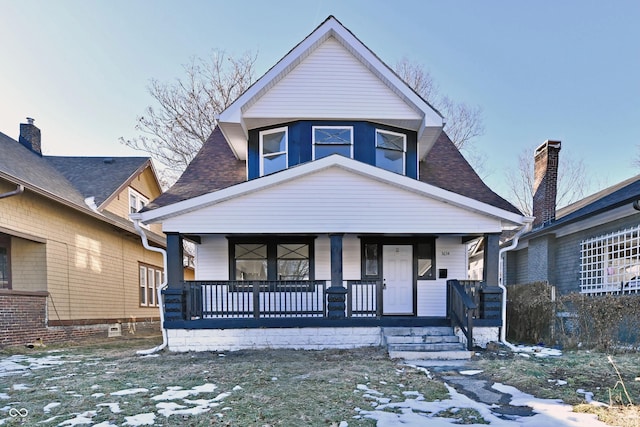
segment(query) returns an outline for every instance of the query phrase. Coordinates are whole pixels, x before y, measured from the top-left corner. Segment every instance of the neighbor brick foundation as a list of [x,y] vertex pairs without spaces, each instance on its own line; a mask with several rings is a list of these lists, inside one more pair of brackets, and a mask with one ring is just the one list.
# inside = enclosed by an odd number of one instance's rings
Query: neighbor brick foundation
[[47,292],[37,292],[0,290],[0,347],[11,345],[27,345],[36,342],[41,339],[44,344],[58,343],[76,341],[91,338],[107,338],[109,324],[122,323],[122,335],[128,334],[132,329],[137,333],[160,332],[158,319],[136,319],[132,325],[128,319],[101,319],[66,321],[51,322],[51,326],[47,325]]

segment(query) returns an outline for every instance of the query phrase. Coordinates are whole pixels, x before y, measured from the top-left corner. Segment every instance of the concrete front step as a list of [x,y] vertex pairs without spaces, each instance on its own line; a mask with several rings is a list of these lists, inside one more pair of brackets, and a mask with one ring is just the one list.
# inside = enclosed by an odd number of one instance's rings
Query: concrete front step
[[453,343],[436,343],[428,344],[420,343],[414,344],[410,343],[398,344],[387,344],[389,351],[446,351],[465,350],[464,346],[459,342]]
[[452,351],[393,351],[389,350],[389,357],[393,359],[418,360],[467,360],[471,358],[472,352],[464,350]]
[[385,338],[387,344],[425,344],[448,343],[461,343],[458,337],[454,335],[430,335],[408,336],[387,335]]
[[392,327],[394,328],[383,328],[384,341],[387,346],[390,358],[400,358],[408,360],[428,359],[435,360],[465,360],[471,357],[472,352],[466,350],[464,346],[453,332],[452,328],[448,327]]
[[385,336],[418,336],[425,335],[434,336],[453,335],[452,327],[444,327],[438,326],[436,327],[384,327],[383,332]]

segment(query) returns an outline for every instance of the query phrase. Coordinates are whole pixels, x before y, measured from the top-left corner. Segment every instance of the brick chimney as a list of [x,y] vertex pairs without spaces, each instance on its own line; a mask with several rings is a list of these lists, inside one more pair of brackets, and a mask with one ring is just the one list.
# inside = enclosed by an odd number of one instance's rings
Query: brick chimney
[[533,227],[539,227],[555,220],[559,154],[561,147],[561,141],[555,141],[547,140],[535,150],[534,159],[533,215],[535,219],[533,223]]
[[40,129],[35,126],[33,118],[27,117],[27,123],[20,123],[20,129],[19,142],[32,151],[42,156],[41,143],[41,133]]

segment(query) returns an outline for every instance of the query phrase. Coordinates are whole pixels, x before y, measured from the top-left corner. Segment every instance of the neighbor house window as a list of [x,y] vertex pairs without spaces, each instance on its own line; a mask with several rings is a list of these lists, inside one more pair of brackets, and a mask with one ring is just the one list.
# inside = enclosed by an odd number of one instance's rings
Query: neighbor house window
[[139,279],[140,301],[140,306],[153,307],[158,306],[157,295],[157,289],[161,284],[163,280],[163,270],[157,267],[144,264],[139,264]]
[[406,135],[388,131],[376,129],[376,139],[375,143],[376,149],[376,166],[400,174],[405,174],[406,140]]
[[10,237],[4,234],[0,234],[0,289],[11,289],[10,259]]
[[137,213],[148,204],[149,200],[138,192],[133,189],[129,188],[129,213]]
[[334,154],[339,154],[351,158],[353,157],[353,127],[325,126],[315,126],[312,128],[313,150],[313,159],[319,159]]
[[260,132],[260,155],[261,159],[260,166],[260,175],[266,175],[286,169],[288,166],[288,129],[285,127]]
[[581,292],[589,294],[610,293],[640,293],[640,225],[634,227],[585,240],[581,242],[581,265],[580,278]]
[[313,245],[311,241],[310,240],[280,241],[275,240],[261,241],[236,242],[231,245],[233,252],[231,256],[232,263],[231,270],[234,276],[231,280],[312,280]]

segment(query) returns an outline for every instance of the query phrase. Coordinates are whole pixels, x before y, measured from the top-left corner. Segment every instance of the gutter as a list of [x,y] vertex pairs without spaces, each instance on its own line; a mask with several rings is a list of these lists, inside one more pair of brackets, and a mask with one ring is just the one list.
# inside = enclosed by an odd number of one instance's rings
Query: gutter
[[136,353],[140,355],[149,355],[162,350],[167,347],[168,343],[167,331],[164,327],[165,316],[164,309],[164,303],[162,295],[162,291],[167,285],[167,277],[166,273],[167,261],[167,255],[166,250],[149,245],[146,234],[140,225],[140,220],[139,215],[134,215],[131,216],[136,230],[141,237],[142,243],[145,249],[162,254],[163,260],[163,267],[165,274],[163,274],[163,280],[157,288],[157,300],[159,303],[160,318],[163,341],[161,344],[151,349],[137,351]]
[[531,230],[534,219],[534,217],[526,217],[524,221],[524,225],[514,236],[510,245],[499,250],[499,273],[501,276],[498,285],[503,290],[503,295],[501,313],[502,326],[500,332],[500,342],[507,346],[512,350],[515,350],[515,346],[506,340],[507,318],[507,312],[506,308],[507,302],[507,291],[506,287],[503,283],[504,276],[502,267],[504,266],[503,255],[507,252],[515,249],[518,245],[520,237]]
[[0,199],[6,198],[17,195],[22,194],[24,191],[24,186],[20,184],[17,184],[17,189],[6,193],[0,194]]

